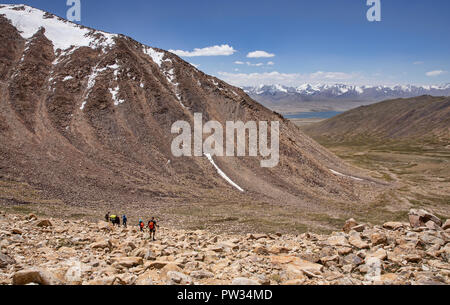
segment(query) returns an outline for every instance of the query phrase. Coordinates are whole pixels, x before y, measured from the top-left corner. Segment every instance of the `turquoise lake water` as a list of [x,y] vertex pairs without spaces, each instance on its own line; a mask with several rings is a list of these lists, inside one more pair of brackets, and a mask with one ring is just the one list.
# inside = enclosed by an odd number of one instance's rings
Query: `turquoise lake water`
[[326,111],[324,112],[303,112],[289,115],[285,115],[283,116],[287,119],[302,119],[315,118],[326,119],[331,118],[338,115],[342,113],[343,112],[330,111]]

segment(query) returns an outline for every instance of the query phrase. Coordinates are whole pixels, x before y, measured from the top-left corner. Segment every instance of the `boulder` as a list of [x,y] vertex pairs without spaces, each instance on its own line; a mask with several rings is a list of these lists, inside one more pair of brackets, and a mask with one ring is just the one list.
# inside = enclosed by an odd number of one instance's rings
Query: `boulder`
[[330,236],[325,242],[326,245],[333,246],[345,246],[343,247],[349,246],[349,244],[346,237],[344,236]]
[[219,253],[224,252],[224,247],[219,245],[214,245],[208,248],[211,251]]
[[384,233],[378,232],[374,232],[376,233],[371,234],[370,238],[373,246],[379,245],[383,245],[387,243],[387,237]]
[[364,261],[362,258],[355,254],[351,253],[352,254],[349,254],[343,258],[343,261],[345,265],[349,265],[353,267],[361,265]]
[[161,269],[165,267],[166,265],[170,263],[171,262],[163,261],[152,261],[145,264],[145,265],[147,269]]
[[425,226],[423,225],[425,224],[421,221],[419,216],[417,215],[408,215],[409,220],[411,228],[417,228]]
[[262,246],[256,246],[253,251],[255,253],[259,255],[268,255],[269,253],[269,252],[266,247]]
[[383,228],[390,230],[398,230],[404,227],[403,223],[397,222],[388,222],[384,224],[383,223]]
[[29,269],[25,270],[19,271],[13,274],[13,285],[26,285],[32,283],[43,285],[57,285],[61,283],[53,274],[45,270],[37,269]]
[[441,227],[442,225],[442,221],[437,217],[431,213],[423,209],[411,209],[409,212],[409,219],[411,227],[414,228],[423,227],[426,223],[430,221],[434,222],[437,226]]
[[152,271],[148,271],[144,273],[140,275],[139,275],[136,281],[136,285],[147,286],[152,285],[154,284],[153,280],[156,276]]
[[138,277],[136,275],[132,274],[122,274],[117,276],[117,283],[120,285],[129,285],[127,286],[135,285],[136,282]]
[[450,229],[450,219],[447,219],[445,223],[443,224],[442,228],[443,230],[447,230]]
[[286,281],[281,284],[283,286],[297,286],[304,285],[305,281],[306,281],[306,277],[303,279],[298,279],[290,280]]
[[291,269],[292,270],[296,270],[302,272],[307,271],[316,274],[320,274],[323,269],[323,265],[318,264],[310,262],[294,256],[273,256],[269,258],[271,259],[271,263],[277,266]]
[[358,224],[355,219],[351,218],[352,219],[347,220],[344,225],[343,228],[343,230],[345,233],[349,233],[352,229],[354,227],[358,226]]
[[342,256],[342,255],[346,255],[352,252],[354,250],[350,247],[339,247],[338,249],[337,247],[338,254]]
[[101,230],[107,231],[111,230],[111,224],[107,222],[103,221],[99,221],[97,225],[98,229]]
[[140,257],[119,257],[117,258],[113,258],[113,262],[114,262],[118,265],[127,268],[131,268],[136,266],[143,265],[143,259]]
[[244,286],[255,286],[260,285],[259,282],[251,279],[242,277],[239,277],[234,279],[233,280],[231,284],[231,285]]
[[374,283],[376,285],[397,285],[402,284],[399,279],[399,277],[397,274],[391,273],[387,273],[380,276],[379,279],[375,280]]
[[353,226],[351,230],[353,230],[357,232],[363,232],[367,227],[367,225],[365,224],[362,224],[358,225],[354,227]]
[[173,263],[168,263],[168,264],[164,266],[164,267],[160,269],[160,275],[164,277],[166,277],[168,272],[173,271],[180,272],[182,271],[180,267],[177,264]]
[[442,246],[443,245],[446,243],[443,239],[439,237],[434,234],[430,234],[426,232],[422,232],[419,237],[420,241],[426,244],[430,244]]
[[375,258],[381,260],[379,261],[383,261],[387,257],[387,253],[385,249],[380,248],[376,250],[368,252],[365,259],[366,259],[366,261],[370,260],[371,258]]
[[52,223],[49,221],[51,220],[45,219],[40,221],[35,225],[38,227],[43,227],[41,228],[48,227],[52,227]]
[[300,258],[307,261],[314,263],[319,263],[321,257],[326,256],[325,254],[321,254],[316,252],[317,253],[303,253],[299,255]]
[[82,282],[82,277],[83,271],[82,264],[79,262],[75,262],[66,272],[64,276],[65,281],[71,285],[80,285]]
[[240,247],[236,244],[230,241],[224,241],[226,242],[222,242],[218,244],[218,246],[229,251],[230,250],[238,250],[239,248]]
[[97,286],[109,286],[114,285],[114,284],[117,280],[117,276],[113,275],[111,276],[109,276],[88,281],[86,284],[86,285]]
[[426,221],[425,227],[426,227],[431,230],[438,231],[442,230],[442,228],[434,222],[432,221],[428,221],[427,223]]
[[249,240],[258,240],[267,238],[269,237],[265,234],[250,234],[248,237]]
[[369,248],[369,244],[361,239],[359,233],[355,233],[357,234],[352,234],[349,238],[349,243],[353,246],[359,249],[365,249]]
[[338,255],[334,255],[332,256],[325,256],[320,258],[320,262],[324,264],[326,264],[328,262],[337,262],[339,261],[339,257]]
[[36,220],[38,219],[36,215],[34,214],[30,214],[26,216],[25,215],[25,220],[32,221],[32,220]]
[[93,249],[99,249],[112,248],[112,244],[111,241],[107,240],[100,240],[102,241],[98,241],[92,244],[91,247]]
[[0,268],[4,268],[8,266],[8,265],[12,265],[16,263],[16,261],[12,258],[7,255],[0,253]]
[[275,254],[285,254],[289,253],[290,250],[287,248],[279,246],[273,246],[271,247],[270,247],[268,251],[270,252],[268,253]]
[[190,276],[195,279],[199,280],[203,279],[212,278],[214,277],[214,274],[208,271],[202,270],[198,270],[200,271],[194,271],[190,273]]
[[22,231],[16,228],[15,228],[11,230],[11,233],[14,234],[18,235],[22,235],[24,233]]
[[183,273],[174,271],[169,271],[167,274],[168,281],[167,282],[168,285],[192,285],[193,283],[193,281],[191,277]]

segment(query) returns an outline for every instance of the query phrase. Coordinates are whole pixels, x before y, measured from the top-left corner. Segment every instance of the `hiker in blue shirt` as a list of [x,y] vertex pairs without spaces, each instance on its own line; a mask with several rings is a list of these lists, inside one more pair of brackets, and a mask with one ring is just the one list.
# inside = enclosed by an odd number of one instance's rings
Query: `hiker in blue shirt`
[[123,225],[126,229],[127,226],[127,219],[126,215],[123,215],[122,219]]

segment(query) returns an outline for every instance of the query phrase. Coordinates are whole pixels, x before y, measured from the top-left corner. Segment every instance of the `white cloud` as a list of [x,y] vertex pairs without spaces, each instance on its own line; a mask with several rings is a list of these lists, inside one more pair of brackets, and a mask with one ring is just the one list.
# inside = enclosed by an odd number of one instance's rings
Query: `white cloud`
[[272,54],[265,51],[254,51],[247,54],[247,58],[268,58],[275,57],[275,54]]
[[318,71],[309,75],[313,79],[319,79],[338,80],[347,80],[353,78],[353,75],[351,74],[340,72],[328,72]]
[[236,52],[237,52],[233,47],[228,45],[229,44],[225,44],[221,45],[217,45],[203,48],[196,48],[192,51],[174,50],[170,50],[168,51],[182,57],[188,57],[209,56],[227,56],[232,55]]
[[[233,62],[238,65],[245,65],[259,67],[266,65],[263,63],[253,63],[246,61],[248,62],[237,61]],[[275,63],[271,62],[268,62],[267,65],[272,65]]]
[[425,63],[422,61],[416,61],[412,63],[415,65],[421,65]]
[[447,73],[447,71],[439,70],[434,70],[436,71],[431,71],[426,73],[427,76],[432,77],[441,75]]
[[218,74],[221,79],[233,85],[240,86],[256,86],[262,84],[270,85],[279,84],[287,86],[297,86],[303,83],[311,83],[334,84],[337,82],[344,83],[347,81],[361,80],[361,75],[357,73],[331,72],[324,72],[320,71],[308,74],[294,73],[282,73],[275,71],[271,72],[257,73],[239,73],[219,72]]

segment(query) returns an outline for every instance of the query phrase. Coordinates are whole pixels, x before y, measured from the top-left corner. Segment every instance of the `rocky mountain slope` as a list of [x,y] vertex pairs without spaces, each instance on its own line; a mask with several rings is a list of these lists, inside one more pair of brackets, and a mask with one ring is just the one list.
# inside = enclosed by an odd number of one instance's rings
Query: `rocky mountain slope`
[[[377,184],[364,178],[356,180],[350,177],[364,177],[363,173],[346,165],[332,154],[299,131],[297,127],[254,101],[244,92],[202,72],[169,52],[143,45],[126,36],[106,33],[74,24],[53,15],[27,6],[13,5],[0,5],[0,177],[3,181],[26,183],[44,198],[75,205],[126,204],[131,202],[141,206],[163,202],[187,203],[208,201],[221,202],[249,201],[299,205],[309,209],[319,209],[321,202],[346,201],[365,201],[373,197]],[[174,158],[171,153],[171,144],[175,135],[170,133],[173,122],[184,120],[192,124],[195,112],[203,113],[203,121],[216,120],[223,124],[227,121],[280,121],[280,165],[272,169],[260,168],[260,158],[224,158],[190,157]],[[27,203],[29,199],[15,196],[16,190],[1,193],[0,201],[8,203]],[[219,175],[217,168],[245,192],[239,191]],[[339,177],[335,172],[346,173]]]
[[341,84],[329,85],[324,84],[320,85],[303,84],[297,87],[288,87],[280,85],[262,85],[254,87],[244,87],[243,90],[251,97],[265,106],[282,113],[300,111],[323,111],[330,110],[345,111],[363,105],[371,104],[385,100],[399,98],[410,98],[423,95],[440,96],[450,96],[450,84],[435,86],[419,86],[407,85],[385,86],[357,86]]
[[305,127],[304,130],[309,134],[315,137],[325,137],[329,138],[347,140],[355,139],[359,137],[370,137],[383,139],[412,140],[417,141],[426,139],[447,142],[450,137],[450,97],[443,97],[422,96],[414,98],[390,100],[368,106],[364,106],[351,110],[333,118]]
[[356,223],[353,219],[347,221],[342,231],[327,235],[307,233],[299,235],[263,234],[233,235],[218,235],[205,231],[186,231],[163,228],[158,232],[157,241],[150,241],[148,234],[133,228],[120,228],[104,222],[90,223],[83,220],[73,221],[54,219],[38,219],[33,215],[24,216],[0,214],[0,284],[9,285],[39,284],[46,285],[80,284],[87,285],[159,285],[164,284],[269,285],[308,285],[415,284],[450,284],[450,221],[443,224],[440,219],[423,210],[412,210],[409,217],[410,223],[390,222],[377,226]]

